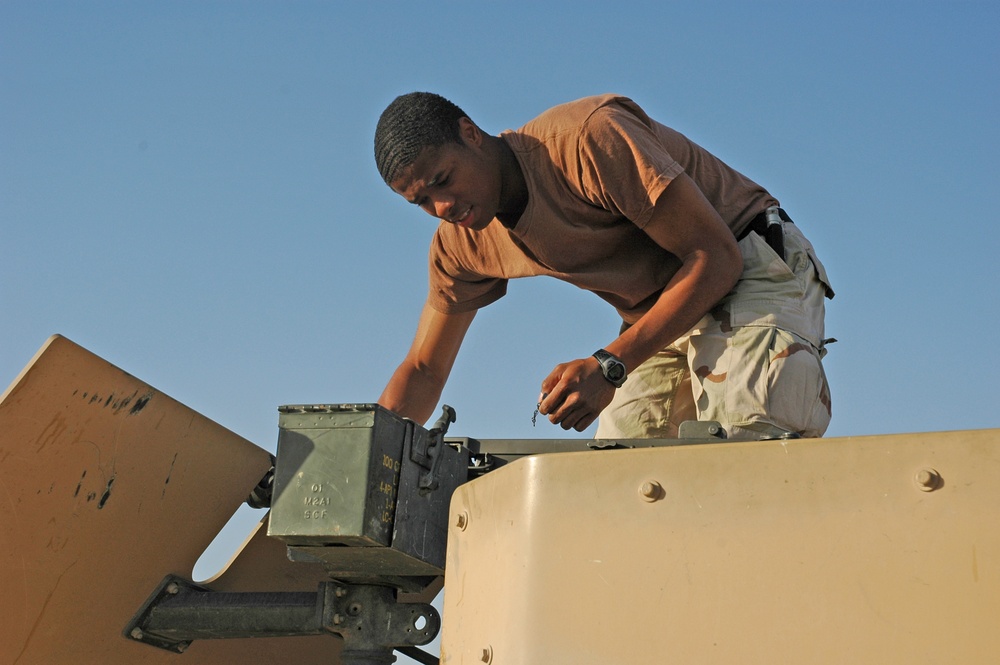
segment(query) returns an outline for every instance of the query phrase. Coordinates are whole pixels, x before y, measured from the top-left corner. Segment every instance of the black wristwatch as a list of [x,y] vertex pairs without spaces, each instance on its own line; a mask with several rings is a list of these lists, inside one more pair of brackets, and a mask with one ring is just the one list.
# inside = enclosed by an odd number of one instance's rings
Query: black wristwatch
[[602,349],[595,352],[593,356],[598,360],[605,378],[617,388],[622,386],[627,377],[626,367],[622,361],[617,357]]

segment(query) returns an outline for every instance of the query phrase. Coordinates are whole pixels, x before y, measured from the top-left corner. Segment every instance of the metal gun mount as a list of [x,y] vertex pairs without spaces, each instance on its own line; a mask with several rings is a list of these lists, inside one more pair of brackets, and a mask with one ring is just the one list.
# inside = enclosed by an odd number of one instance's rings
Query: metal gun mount
[[179,653],[196,639],[337,634],[344,639],[343,664],[393,663],[393,647],[423,663],[438,662],[415,646],[427,644],[439,633],[441,619],[436,609],[427,603],[399,603],[398,593],[424,591],[443,574],[450,498],[456,487],[468,479],[470,451],[462,445],[447,445],[443,438],[456,413],[449,406],[431,431],[373,404],[280,406],[276,463],[247,500],[253,506],[271,508],[267,534],[284,542],[291,561],[321,563],[331,578],[314,592],[249,593],[215,592],[172,575],[165,578],[124,629],[125,637]]
[[584,439],[488,440],[444,438],[456,414],[448,405],[430,431],[375,404],[280,406],[279,435],[274,465],[246,501],[254,507],[270,507],[268,535],[285,543],[289,560],[322,564],[330,579],[313,592],[220,593],[168,574],[123,630],[127,638],[180,653],[194,640],[205,639],[336,634],[344,639],[343,664],[391,663],[393,648],[423,663],[437,663],[437,659],[415,647],[431,642],[440,629],[441,617],[429,603],[400,603],[398,593],[418,593],[431,587],[444,573],[450,498],[460,484],[525,455],[563,451],[674,445],[723,441],[725,433],[717,423],[690,424],[683,439],[597,441]]

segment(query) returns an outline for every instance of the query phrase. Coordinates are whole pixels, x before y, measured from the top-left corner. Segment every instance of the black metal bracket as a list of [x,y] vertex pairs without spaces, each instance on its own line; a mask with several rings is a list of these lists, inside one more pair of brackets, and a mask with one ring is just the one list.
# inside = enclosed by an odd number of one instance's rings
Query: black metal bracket
[[442,414],[429,432],[429,440],[428,449],[434,449],[430,470],[419,479],[419,487],[421,491],[433,491],[439,486],[438,473],[439,462],[442,457],[441,451],[444,446],[444,438],[449,428],[450,424],[456,421],[456,412],[451,406],[444,405]]
[[122,631],[126,638],[177,653],[183,653],[193,640],[332,634],[343,639],[342,663],[366,663],[387,658],[390,663],[392,648],[412,649],[430,642],[440,630],[441,617],[434,607],[425,603],[399,603],[394,589],[376,585],[351,585],[333,581],[320,583],[317,592],[217,592],[174,575],[167,575]]
[[332,582],[322,584],[325,599],[322,620],[325,629],[338,634],[345,640],[341,659],[346,664],[354,660],[363,662],[373,654],[389,647],[404,648],[427,644],[438,634],[441,624],[440,614],[431,605],[420,603],[397,603],[395,590],[388,587],[375,585],[348,585]]
[[275,455],[270,455],[271,464],[269,469],[251,492],[245,502],[249,507],[257,509],[270,507],[273,493],[273,488],[276,460]]

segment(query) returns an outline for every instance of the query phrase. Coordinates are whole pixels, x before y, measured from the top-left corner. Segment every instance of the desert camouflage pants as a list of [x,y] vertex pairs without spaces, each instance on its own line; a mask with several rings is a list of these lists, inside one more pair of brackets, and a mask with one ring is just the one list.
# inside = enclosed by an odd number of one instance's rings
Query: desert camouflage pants
[[782,260],[758,233],[751,233],[739,242],[744,264],[744,273],[732,291],[686,335],[632,371],[600,418],[596,438],[676,438],[680,423],[689,419],[720,421],[730,437],[771,436],[793,431],[808,437],[823,436],[831,417],[830,390],[823,370],[825,297],[833,297],[825,270],[810,244],[794,224],[783,224],[786,261]]

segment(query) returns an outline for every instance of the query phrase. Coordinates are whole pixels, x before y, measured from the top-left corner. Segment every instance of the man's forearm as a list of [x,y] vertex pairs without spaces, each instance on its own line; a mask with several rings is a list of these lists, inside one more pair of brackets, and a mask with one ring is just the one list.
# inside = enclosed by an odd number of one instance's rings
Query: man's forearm
[[733,288],[742,270],[742,260],[737,249],[735,254],[728,248],[690,257],[664,290],[659,299],[644,316],[617,339],[606,347],[608,351],[621,358],[630,372],[644,361],[686,333],[724,296]]
[[658,300],[644,316],[606,348],[622,359],[629,371],[686,333],[722,298],[734,287],[742,272],[742,257],[740,249],[731,231],[691,179],[683,174],[676,178],[657,200],[653,215],[644,229],[656,243],[681,260],[682,266],[665,287]]
[[431,374],[405,362],[394,373],[378,401],[380,405],[402,416],[423,424],[431,418],[443,390],[444,383]]
[[[736,244],[723,243],[721,247],[707,252],[696,251],[684,257],[682,267],[666,287],[653,307],[634,325],[605,348],[620,358],[630,372],[651,356],[690,330],[705,313],[733,287],[742,269],[742,261]],[[539,412],[548,415],[551,422],[581,431],[590,425],[611,401],[614,393],[612,385],[603,377],[596,358],[590,357],[558,365],[542,382],[543,398],[539,406]]]
[[379,399],[379,404],[403,416],[423,424],[433,415],[467,330],[475,316],[475,310],[457,314],[447,314],[437,311],[427,303],[422,312],[413,344],[402,363],[395,371]]

